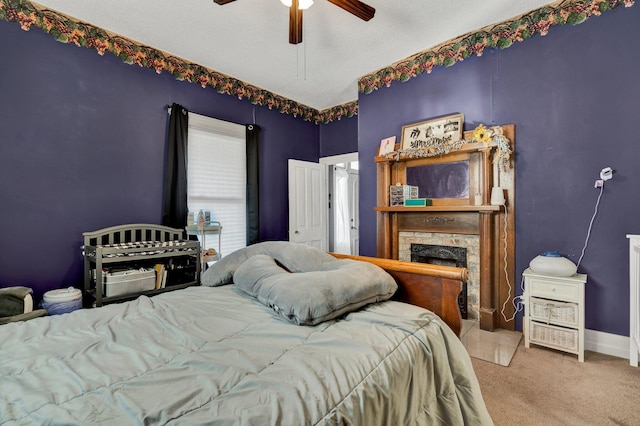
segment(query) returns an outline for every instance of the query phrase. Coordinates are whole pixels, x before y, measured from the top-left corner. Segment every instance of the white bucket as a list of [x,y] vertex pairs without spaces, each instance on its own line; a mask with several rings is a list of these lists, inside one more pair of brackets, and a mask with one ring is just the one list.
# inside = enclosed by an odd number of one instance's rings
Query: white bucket
[[80,290],[73,287],[69,287],[65,289],[52,290],[45,293],[43,297],[42,308],[46,309],[49,315],[54,315],[66,313],[82,308],[82,294]]

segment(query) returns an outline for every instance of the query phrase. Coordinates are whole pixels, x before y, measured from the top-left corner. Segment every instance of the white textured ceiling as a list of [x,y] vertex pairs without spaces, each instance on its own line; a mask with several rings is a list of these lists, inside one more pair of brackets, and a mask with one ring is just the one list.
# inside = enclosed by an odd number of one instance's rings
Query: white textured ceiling
[[364,0],[376,10],[375,17],[366,23],[325,0],[315,0],[314,5],[303,13],[303,43],[294,46],[288,43],[289,10],[277,0],[240,0],[221,6],[207,0],[37,0],[38,4],[179,57],[228,75],[319,110],[356,100],[358,78],[448,40],[488,25],[504,21],[553,2],[542,0]]

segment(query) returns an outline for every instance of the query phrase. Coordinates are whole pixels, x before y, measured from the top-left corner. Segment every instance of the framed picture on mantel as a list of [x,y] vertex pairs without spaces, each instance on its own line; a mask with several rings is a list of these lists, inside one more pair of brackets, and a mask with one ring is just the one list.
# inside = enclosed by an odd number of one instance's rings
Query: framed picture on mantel
[[391,152],[394,152],[395,150],[396,136],[392,136],[381,140],[381,142],[378,155],[382,156]]
[[464,115],[460,113],[428,120],[402,127],[402,135],[401,146],[403,150],[429,148],[434,146],[446,144],[459,141],[463,138],[463,133]]

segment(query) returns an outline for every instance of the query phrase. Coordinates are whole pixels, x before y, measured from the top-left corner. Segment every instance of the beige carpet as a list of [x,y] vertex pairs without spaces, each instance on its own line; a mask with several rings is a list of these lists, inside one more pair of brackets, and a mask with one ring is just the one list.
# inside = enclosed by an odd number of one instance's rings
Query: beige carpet
[[496,426],[507,425],[624,425],[633,426],[640,425],[640,368],[631,367],[628,360],[586,351],[584,363],[578,363],[577,356],[539,347],[525,348],[522,340],[508,367],[472,358],[472,362],[488,409]]

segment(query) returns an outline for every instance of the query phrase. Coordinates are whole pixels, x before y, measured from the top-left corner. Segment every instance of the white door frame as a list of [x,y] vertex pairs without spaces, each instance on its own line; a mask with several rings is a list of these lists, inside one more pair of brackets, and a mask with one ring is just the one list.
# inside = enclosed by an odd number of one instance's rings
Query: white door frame
[[[359,161],[357,152],[352,153],[338,155],[325,157],[320,158],[318,163],[325,166],[325,176],[329,176],[327,172],[329,167],[341,163],[345,163]],[[328,203],[322,203],[323,212],[321,212],[325,219],[325,223],[328,224],[329,218],[329,214]],[[292,223],[291,218],[291,212],[289,212],[289,241],[296,241],[295,235],[291,233],[296,231],[294,229],[293,232],[291,228]],[[328,184],[328,179],[324,178],[327,180],[325,183],[325,193]],[[328,247],[328,225],[327,227],[327,249]],[[289,202],[291,204],[291,198]],[[290,197],[292,195],[290,192]]]
[[351,255],[359,255],[359,230],[360,226],[359,219],[359,170],[350,169],[348,172],[349,176],[349,189],[350,229],[350,235]]
[[[325,157],[321,157],[318,162],[325,165],[327,169],[332,166],[336,164],[343,163],[347,163],[359,161],[358,152],[350,153]],[[328,204],[325,206],[326,210],[325,213],[327,220],[327,224],[331,223],[330,222]],[[326,174],[329,176],[329,173]],[[329,184],[329,182],[326,183]]]
[[327,165],[327,166],[341,163],[345,163],[358,161],[358,152],[353,152],[355,153],[350,153],[325,157],[321,157],[318,163]]

